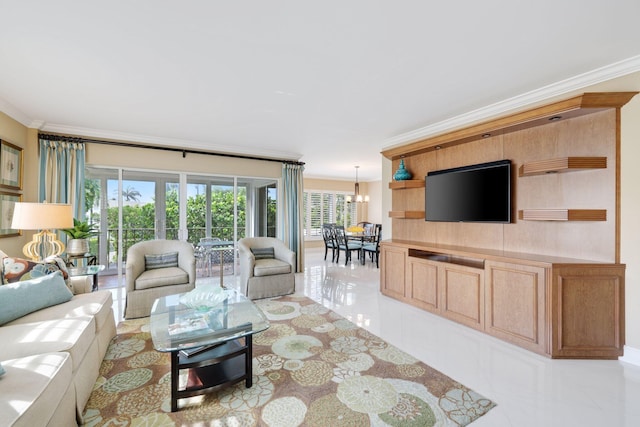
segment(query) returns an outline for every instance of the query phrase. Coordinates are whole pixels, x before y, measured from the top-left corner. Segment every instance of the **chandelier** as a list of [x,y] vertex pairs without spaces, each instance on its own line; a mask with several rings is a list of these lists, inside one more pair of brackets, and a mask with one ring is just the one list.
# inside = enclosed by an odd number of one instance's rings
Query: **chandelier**
[[349,195],[346,199],[347,202],[350,203],[354,201],[358,203],[367,202],[369,202],[369,196],[367,195],[360,195],[358,177],[358,170],[359,166],[355,166],[356,172],[356,178],[354,190],[354,196]]

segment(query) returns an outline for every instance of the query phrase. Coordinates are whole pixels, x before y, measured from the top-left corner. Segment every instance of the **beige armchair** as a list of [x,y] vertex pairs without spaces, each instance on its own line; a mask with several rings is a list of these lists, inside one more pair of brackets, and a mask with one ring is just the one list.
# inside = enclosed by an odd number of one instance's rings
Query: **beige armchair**
[[125,319],[149,316],[152,305],[157,298],[168,295],[188,292],[195,288],[196,270],[193,246],[187,242],[175,240],[152,240],[137,243],[131,246],[127,252],[125,280],[126,290]]
[[249,299],[258,299],[295,293],[295,253],[288,248],[282,241],[271,237],[241,238],[238,243],[241,281],[241,290]]

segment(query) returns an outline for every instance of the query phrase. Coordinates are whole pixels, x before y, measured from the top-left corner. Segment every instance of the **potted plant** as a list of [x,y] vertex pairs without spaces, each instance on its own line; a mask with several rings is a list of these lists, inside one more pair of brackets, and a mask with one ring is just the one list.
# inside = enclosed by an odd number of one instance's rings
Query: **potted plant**
[[91,224],[74,218],[74,228],[62,229],[63,232],[70,238],[67,243],[67,254],[72,255],[82,255],[89,252],[89,238],[98,234],[99,232],[96,224]]

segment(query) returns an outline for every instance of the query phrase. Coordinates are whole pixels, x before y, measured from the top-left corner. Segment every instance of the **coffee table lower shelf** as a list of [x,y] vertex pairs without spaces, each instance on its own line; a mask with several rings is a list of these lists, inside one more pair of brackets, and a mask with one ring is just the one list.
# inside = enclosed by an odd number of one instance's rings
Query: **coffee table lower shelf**
[[[180,399],[214,392],[244,380],[247,388],[252,387],[252,335],[246,335],[245,337],[231,340],[225,342],[188,356],[177,350],[171,352],[171,409],[173,413],[178,410],[177,400]],[[185,388],[179,390],[179,375],[181,370],[188,370],[188,380]]]

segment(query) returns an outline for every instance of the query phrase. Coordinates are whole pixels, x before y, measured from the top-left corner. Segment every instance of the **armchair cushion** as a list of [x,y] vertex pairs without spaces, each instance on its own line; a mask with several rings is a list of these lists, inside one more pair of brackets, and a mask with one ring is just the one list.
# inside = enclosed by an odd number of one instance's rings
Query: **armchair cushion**
[[256,258],[254,266],[254,276],[256,277],[273,275],[280,274],[286,274],[291,273],[291,265],[286,262],[272,258],[262,259],[258,259]]
[[175,266],[176,267],[156,268],[144,271],[135,281],[135,289],[138,290],[164,286],[169,286],[178,284],[189,283],[189,276],[187,272]]
[[148,270],[171,267],[178,267],[178,252],[178,251],[160,254],[144,254],[145,262],[145,269]]

